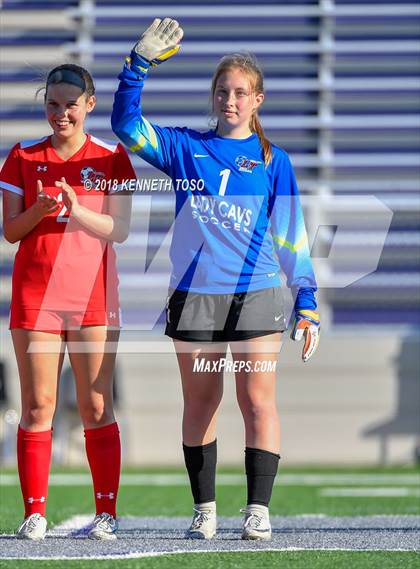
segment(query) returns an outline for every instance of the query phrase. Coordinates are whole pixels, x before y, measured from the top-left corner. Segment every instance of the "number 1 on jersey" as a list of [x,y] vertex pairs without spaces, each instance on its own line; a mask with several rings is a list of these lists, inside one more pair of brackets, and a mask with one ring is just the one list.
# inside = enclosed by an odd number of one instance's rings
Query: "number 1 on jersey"
[[228,181],[231,171],[230,169],[225,169],[221,171],[220,171],[219,175],[223,177],[222,178],[219,189],[219,195],[224,196],[225,194],[226,189]]

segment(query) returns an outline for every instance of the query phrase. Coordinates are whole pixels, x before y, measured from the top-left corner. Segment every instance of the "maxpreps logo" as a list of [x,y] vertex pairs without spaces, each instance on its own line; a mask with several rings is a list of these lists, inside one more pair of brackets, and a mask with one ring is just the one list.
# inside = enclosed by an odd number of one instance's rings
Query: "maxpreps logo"
[[239,170],[245,172],[252,173],[255,166],[262,163],[261,161],[251,160],[244,156],[237,156],[235,160],[235,163]]
[[81,177],[81,181],[85,189],[88,191],[92,189],[99,189],[100,181],[105,178],[105,173],[96,171],[93,167],[85,166],[87,167],[82,168],[80,172]]

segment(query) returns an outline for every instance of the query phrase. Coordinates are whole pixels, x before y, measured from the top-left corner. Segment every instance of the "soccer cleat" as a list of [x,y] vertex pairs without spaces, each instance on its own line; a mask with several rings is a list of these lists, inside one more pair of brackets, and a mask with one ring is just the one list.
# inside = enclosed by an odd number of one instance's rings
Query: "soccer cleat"
[[268,507],[257,504],[252,504],[241,510],[241,512],[245,514],[243,526],[242,537],[243,540],[271,540],[271,527],[269,519],[269,512]]
[[19,527],[16,533],[17,538],[22,539],[34,540],[35,541],[44,539],[46,533],[47,525],[47,521],[45,517],[38,513],[34,513],[24,519],[23,523]]
[[100,540],[113,540],[117,538],[116,533],[118,527],[118,523],[116,519],[111,515],[107,513],[103,513],[96,515],[93,521],[92,526],[88,533],[88,537],[91,539]]
[[187,531],[185,537],[189,539],[210,539],[214,537],[216,533],[216,502],[208,502],[206,503],[194,505],[194,513],[191,525]]

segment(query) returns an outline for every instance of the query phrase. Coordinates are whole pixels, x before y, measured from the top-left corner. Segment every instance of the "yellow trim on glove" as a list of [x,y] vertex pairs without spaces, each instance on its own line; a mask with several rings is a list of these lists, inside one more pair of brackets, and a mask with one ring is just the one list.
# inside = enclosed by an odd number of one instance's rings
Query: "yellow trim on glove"
[[180,48],[180,45],[176,45],[165,52],[161,55],[152,60],[151,63],[152,66],[156,66],[160,63],[163,62],[178,52]]
[[307,309],[299,309],[297,313],[305,317],[308,317],[314,320],[319,322],[320,320],[320,316],[318,312],[316,311],[311,310]]

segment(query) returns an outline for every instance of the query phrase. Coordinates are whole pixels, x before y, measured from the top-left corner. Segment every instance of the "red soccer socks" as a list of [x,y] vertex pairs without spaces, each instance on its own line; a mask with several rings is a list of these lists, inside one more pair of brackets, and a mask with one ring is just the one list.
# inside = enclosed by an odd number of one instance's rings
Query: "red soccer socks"
[[106,426],[94,429],[85,429],[85,434],[86,452],[92,475],[95,496],[96,510],[97,515],[105,512],[111,514],[115,519],[116,515],[116,503],[119,484],[121,460],[121,452],[119,431],[117,423],[115,422]]
[[46,506],[46,502],[48,491],[48,481],[51,457],[52,439],[52,429],[40,432],[33,432],[24,430],[19,425],[17,436],[17,453],[18,469],[22,494],[25,506],[25,518],[37,512],[45,517]]

